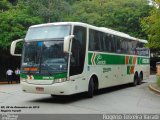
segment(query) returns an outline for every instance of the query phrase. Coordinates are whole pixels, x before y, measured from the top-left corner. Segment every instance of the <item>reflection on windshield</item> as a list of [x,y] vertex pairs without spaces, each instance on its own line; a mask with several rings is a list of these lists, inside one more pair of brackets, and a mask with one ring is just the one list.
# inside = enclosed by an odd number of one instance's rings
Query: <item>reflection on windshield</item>
[[23,64],[21,65],[26,66],[34,67],[32,66],[38,66],[40,62],[41,49],[40,46],[37,45],[36,42],[31,42],[33,43],[27,43],[25,44],[24,55]]
[[51,25],[53,26],[49,26],[33,27],[29,28],[29,29],[25,38],[25,40],[29,41],[32,40],[40,40],[44,39],[42,40],[46,39],[45,40],[49,39],[60,38],[64,38],[64,37],[69,35],[70,33],[70,25]]
[[41,69],[42,73],[48,74],[46,73],[47,71],[49,75],[50,74],[61,72],[66,72],[67,70],[67,56],[64,54],[63,49],[63,42],[61,41],[52,41],[48,42],[49,41],[45,42],[44,42],[42,55],[43,54],[42,58]]
[[[34,71],[36,74],[47,75],[52,75],[56,73],[68,72],[67,71],[67,63],[68,57],[63,51],[63,41],[47,41],[43,42],[31,42],[25,43],[24,48],[24,55],[22,61],[22,72],[27,72],[25,68],[31,68],[35,67],[38,68],[37,71]],[[33,72],[33,71],[29,71],[30,72],[34,73]]]

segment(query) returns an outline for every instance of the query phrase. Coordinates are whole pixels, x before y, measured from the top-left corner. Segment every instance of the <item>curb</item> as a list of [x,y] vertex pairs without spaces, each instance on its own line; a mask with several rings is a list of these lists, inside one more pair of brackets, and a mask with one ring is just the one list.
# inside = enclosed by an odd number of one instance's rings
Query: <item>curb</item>
[[[5,81],[4,82],[0,82],[0,85],[4,85],[9,83]],[[12,84],[20,84],[18,83],[17,83],[14,81],[13,80]],[[11,83],[10,82],[10,84],[11,84]]]
[[150,84],[148,86],[150,90],[154,92],[159,95],[160,95],[160,90],[159,90],[152,86],[154,85]]

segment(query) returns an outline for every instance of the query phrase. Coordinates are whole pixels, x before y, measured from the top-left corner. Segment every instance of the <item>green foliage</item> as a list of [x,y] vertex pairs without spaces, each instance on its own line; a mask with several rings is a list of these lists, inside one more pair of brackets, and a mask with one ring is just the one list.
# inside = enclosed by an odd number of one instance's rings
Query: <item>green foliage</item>
[[11,7],[10,3],[6,0],[1,0],[0,3],[0,12],[6,11],[7,10]]
[[67,21],[79,21],[91,24],[98,26],[108,27],[113,29],[127,33],[133,36],[145,39],[147,35],[141,30],[141,27],[140,20],[144,17],[148,16],[151,8],[148,4],[146,0],[101,0],[94,0],[90,1],[82,0],[80,1],[75,2],[75,3],[72,7],[72,14],[64,19]]
[[90,0],[48,0],[15,0],[11,2],[12,4],[6,0],[0,0],[0,33],[1,31],[0,38],[0,47],[7,49],[9,48],[11,41],[19,38],[23,38],[26,33],[26,31],[30,25],[41,23],[60,21],[75,21],[88,23],[93,25],[111,28],[120,31],[127,33],[135,37],[146,38],[146,34],[141,30],[140,21],[142,18],[148,16],[149,11],[150,7],[146,1],[147,0]]
[[147,46],[150,48],[155,49],[159,49],[160,47],[160,33],[159,35],[160,31],[160,26],[159,28],[160,24],[160,9],[155,8],[155,9],[150,12],[150,16],[143,19],[141,22],[143,29],[146,33],[147,35],[148,33],[148,38],[149,38],[148,42],[149,42]]
[[34,17],[29,15],[26,10],[12,9],[9,10],[4,12],[0,14],[0,29],[1,27],[0,31],[1,35],[0,33],[0,47],[4,49],[8,49],[10,47],[11,41],[16,39],[23,38],[25,36],[26,32],[26,31],[30,25],[36,24],[41,22],[41,21],[38,17]]
[[39,16],[43,18],[44,22],[48,22],[63,21],[64,15],[69,13],[70,9],[70,7],[68,3],[63,0],[28,0],[26,5],[30,6],[29,7],[30,13],[34,15]]

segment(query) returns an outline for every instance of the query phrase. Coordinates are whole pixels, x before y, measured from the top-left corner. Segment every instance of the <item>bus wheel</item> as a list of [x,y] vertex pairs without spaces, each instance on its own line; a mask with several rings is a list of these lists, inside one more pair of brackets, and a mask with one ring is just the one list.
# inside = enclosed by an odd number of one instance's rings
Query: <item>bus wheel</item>
[[94,93],[94,85],[93,78],[91,78],[89,82],[87,95],[88,98],[92,98]]
[[139,76],[138,83],[136,84],[140,85],[142,82],[143,78],[143,74],[141,72]]
[[134,85],[132,86],[136,86],[138,83],[138,76],[135,72],[134,79],[134,80],[132,84]]

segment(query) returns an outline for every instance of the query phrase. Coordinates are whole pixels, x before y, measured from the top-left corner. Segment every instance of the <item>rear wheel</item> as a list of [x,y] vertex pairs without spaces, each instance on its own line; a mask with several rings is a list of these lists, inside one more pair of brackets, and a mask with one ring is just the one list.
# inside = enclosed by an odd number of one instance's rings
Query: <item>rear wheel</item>
[[134,85],[132,86],[136,86],[138,83],[138,76],[135,72],[134,79],[134,80],[132,84]]
[[94,93],[94,87],[95,89],[94,84],[93,78],[91,78],[89,82],[87,95],[88,98],[92,98]]

